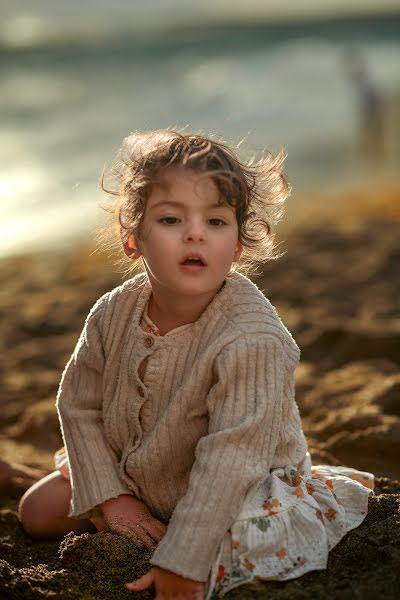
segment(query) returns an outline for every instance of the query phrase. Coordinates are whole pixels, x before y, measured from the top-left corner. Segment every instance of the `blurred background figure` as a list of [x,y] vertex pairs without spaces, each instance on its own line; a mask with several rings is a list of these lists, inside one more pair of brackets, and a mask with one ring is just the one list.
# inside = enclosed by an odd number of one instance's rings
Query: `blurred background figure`
[[372,81],[365,58],[358,52],[354,51],[346,55],[346,63],[348,71],[356,89],[359,114],[359,147],[361,152],[367,159],[380,160],[384,160],[385,150],[385,130],[386,126],[385,101],[383,94],[376,83]]

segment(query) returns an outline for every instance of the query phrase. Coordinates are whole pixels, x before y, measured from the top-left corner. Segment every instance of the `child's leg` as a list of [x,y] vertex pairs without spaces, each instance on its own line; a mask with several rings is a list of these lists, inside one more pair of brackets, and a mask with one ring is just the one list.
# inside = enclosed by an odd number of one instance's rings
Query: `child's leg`
[[96,529],[89,519],[72,519],[67,516],[70,508],[71,492],[70,482],[62,477],[60,471],[55,471],[37,482],[27,490],[20,502],[19,509],[19,519],[27,533],[34,537],[43,538],[61,538],[71,531],[80,534],[86,532],[95,532]]

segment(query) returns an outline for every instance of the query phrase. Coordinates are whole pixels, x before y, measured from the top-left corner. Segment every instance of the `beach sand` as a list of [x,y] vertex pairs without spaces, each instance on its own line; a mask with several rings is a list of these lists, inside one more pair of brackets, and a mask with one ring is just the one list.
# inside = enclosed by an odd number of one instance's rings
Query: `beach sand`
[[[373,472],[377,476],[375,494],[369,501],[369,513],[361,526],[347,535],[330,553],[328,568],[285,583],[254,583],[230,592],[227,597],[283,599],[396,599],[400,597],[400,324],[399,297],[400,263],[400,186],[393,185],[373,190],[354,190],[328,202],[309,203],[300,225],[281,230],[283,257],[266,265],[254,279],[275,305],[302,350],[302,360],[297,372],[297,398],[314,465],[321,463],[350,466]],[[0,304],[3,316],[1,343],[0,457],[49,473],[53,468],[52,454],[61,444],[54,399],[61,373],[72,351],[89,309],[101,294],[122,282],[110,261],[100,254],[91,254],[91,248],[81,248],[77,251],[10,258],[1,263]],[[19,498],[32,481],[15,475],[0,482],[0,597],[6,599],[94,599],[152,598],[152,591],[130,595],[122,585],[147,571],[149,557],[136,549],[131,542],[110,533],[69,535],[61,542],[32,540],[22,530],[15,515]]]

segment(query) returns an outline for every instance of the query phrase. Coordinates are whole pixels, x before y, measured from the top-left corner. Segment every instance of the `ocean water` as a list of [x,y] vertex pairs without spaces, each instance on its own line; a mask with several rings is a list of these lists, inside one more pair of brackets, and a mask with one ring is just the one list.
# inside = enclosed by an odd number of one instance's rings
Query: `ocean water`
[[134,130],[174,126],[216,134],[234,145],[240,143],[240,156],[260,155],[265,148],[276,152],[283,146],[288,153],[286,172],[295,190],[329,186],[342,177],[363,176],[363,167],[356,155],[359,115],[357,91],[348,74],[347,63],[350,52],[358,52],[367,66],[369,79],[385,99],[397,98],[400,91],[400,31],[398,21],[284,25],[277,27],[234,27],[155,35],[146,39],[123,35],[105,43],[85,41],[26,49],[3,48],[0,54],[2,75],[0,151],[0,254],[5,255],[43,247],[74,243],[77,238],[92,239],[101,215],[98,205],[103,197],[98,180],[105,165],[110,165],[124,137]]

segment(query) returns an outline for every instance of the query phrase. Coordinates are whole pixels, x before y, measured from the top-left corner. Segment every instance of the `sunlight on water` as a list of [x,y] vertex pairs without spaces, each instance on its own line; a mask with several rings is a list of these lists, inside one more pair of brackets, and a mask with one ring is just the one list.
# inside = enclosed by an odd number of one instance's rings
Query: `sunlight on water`
[[21,211],[0,222],[0,257],[15,253],[36,251],[47,248],[65,247],[78,241],[90,243],[96,239],[98,230],[104,223],[98,204],[99,197],[94,199],[92,194],[85,194],[92,199],[69,206],[66,198],[56,204],[35,210],[27,210]]
[[1,34],[2,42],[11,47],[23,47],[27,45],[32,45],[46,38],[46,25],[43,20],[28,12],[21,12],[5,20],[1,29]]
[[2,214],[5,215],[15,213],[18,209],[22,214],[25,209],[30,207],[44,190],[47,182],[47,177],[46,172],[38,167],[22,167],[18,169],[11,169],[6,173],[0,174],[0,200],[2,208]]

